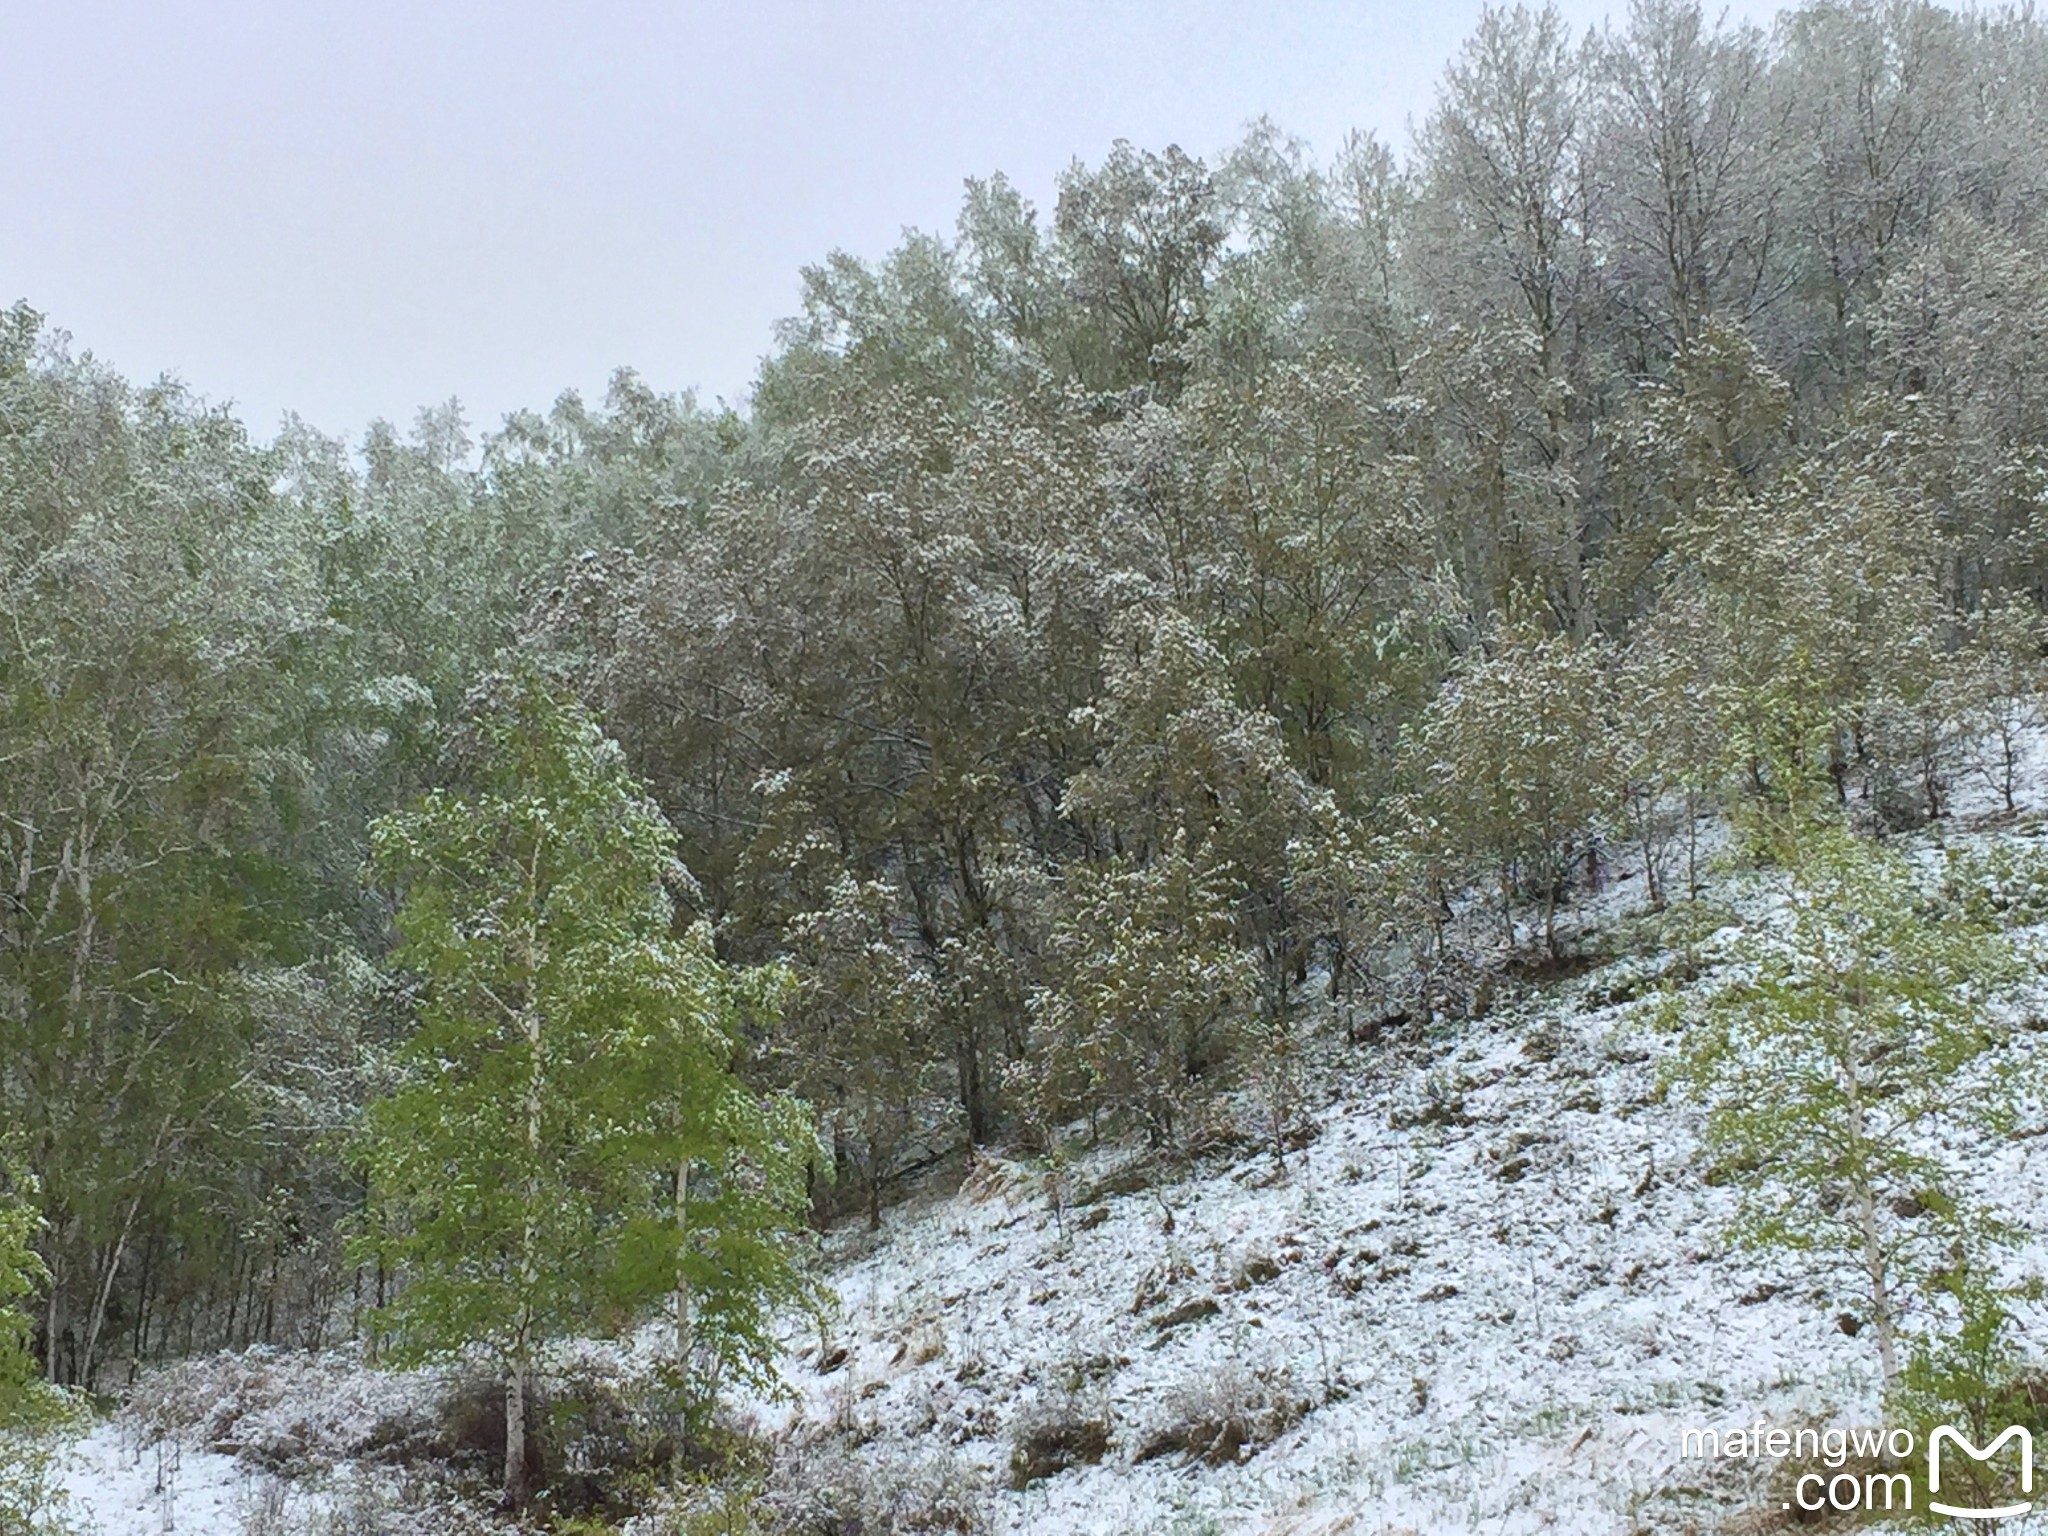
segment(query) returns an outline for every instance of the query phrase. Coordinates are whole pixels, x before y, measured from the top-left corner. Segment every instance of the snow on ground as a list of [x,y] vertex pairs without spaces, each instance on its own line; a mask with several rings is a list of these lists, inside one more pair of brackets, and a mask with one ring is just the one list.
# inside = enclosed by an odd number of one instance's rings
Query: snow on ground
[[[791,1325],[785,1373],[797,1401],[756,1407],[770,1427],[830,1426],[865,1459],[956,1457],[986,1482],[991,1529],[1007,1533],[1422,1533],[1437,1536],[1704,1531],[1774,1498],[1752,1468],[1680,1464],[1682,1429],[1877,1421],[1871,1341],[1844,1337],[1784,1266],[1725,1251],[1716,1234],[1734,1196],[1701,1180],[1688,1113],[1658,1098],[1652,1052],[1620,994],[1644,985],[1640,968],[1624,962],[1404,1049],[1329,1044],[1317,1138],[1280,1168],[1254,1146],[1190,1178],[1072,1202],[1057,1221],[1033,1172],[991,1159],[959,1193],[931,1193],[889,1211],[881,1235],[847,1229],[830,1239],[844,1361],[822,1372],[815,1329]],[[188,1368],[177,1390],[185,1436],[149,1444],[135,1411],[80,1441],[66,1484],[101,1536],[240,1536],[250,1510],[288,1502],[304,1517],[320,1494],[281,1487],[260,1465],[289,1461],[291,1441],[346,1443],[422,1388],[336,1357],[277,1356],[257,1401],[207,1419],[205,1394],[249,1395]],[[1189,1391],[1241,1372],[1312,1406],[1298,1424],[1239,1465],[1191,1466],[1178,1453],[1132,1464],[1137,1449]],[[1110,1419],[1109,1454],[1018,1491],[1004,1488],[1016,1416],[1069,1390]],[[2007,1210],[2048,1231],[2048,1137],[2011,1142],[1986,1170]],[[1082,1157],[1070,1176],[1077,1194],[1117,1178],[1137,1154],[1125,1147]]]
[[[889,1210],[880,1234],[845,1228],[826,1243],[840,1308],[824,1353],[814,1325],[789,1324],[783,1371],[794,1400],[750,1405],[763,1427],[834,1440],[866,1464],[950,1464],[985,1486],[989,1529],[1011,1536],[1259,1533],[1263,1536],[1523,1536],[1544,1531],[1586,1536],[1764,1529],[1783,1497],[1763,1463],[1682,1462],[1683,1429],[1878,1423],[1876,1352],[1816,1305],[1814,1276],[1728,1249],[1719,1234],[1735,1195],[1703,1177],[1694,1115],[1656,1091],[1657,1040],[1641,1014],[1661,961],[1645,956],[1505,999],[1485,1019],[1351,1047],[1330,1027],[1319,1034],[1313,1139],[1285,1162],[1250,1142],[1174,1178],[1136,1168],[1137,1149],[1107,1147],[1077,1157],[1056,1219],[1039,1170],[986,1157],[957,1191],[949,1180]],[[282,1530],[304,1529],[322,1497],[318,1480],[284,1490],[263,1466],[319,1466],[318,1447],[360,1444],[380,1421],[420,1414],[433,1384],[379,1375],[342,1357],[271,1356],[210,1384],[202,1362],[152,1399],[178,1435],[148,1444],[141,1406],[82,1438],[65,1481],[102,1536],[242,1536],[248,1510],[291,1506]],[[1188,1398],[1233,1391],[1291,1405],[1285,1431],[1242,1461],[1209,1466],[1178,1452],[1137,1459],[1162,1425],[1188,1416]],[[1107,1454],[1016,1490],[1007,1487],[1013,1431],[1022,1417],[1077,1409],[1107,1418]],[[1982,1149],[1983,1192],[2036,1235],[2022,1263],[2048,1268],[2048,1137],[2036,1134]],[[1573,915],[1617,917],[1641,898],[1619,882]],[[643,1367],[652,1335],[630,1344],[579,1347]],[[1996,808],[1975,792],[1959,796],[1959,821]],[[226,1420],[205,1411],[209,1394],[242,1403]],[[2027,1319],[2038,1355],[2044,1317]]]
[[108,1536],[241,1536],[252,1513],[304,1500],[278,1478],[233,1456],[187,1446],[179,1437],[149,1438],[132,1419],[100,1422],[69,1446],[60,1477],[70,1513],[83,1531]]
[[[1709,1530],[1782,1503],[1764,1464],[1680,1462],[1684,1429],[1879,1423],[1878,1376],[1871,1337],[1847,1338],[1817,1303],[1815,1276],[1727,1248],[1719,1235],[1735,1195],[1704,1180],[1694,1115],[1656,1092],[1656,1041],[1633,1002],[1655,962],[1622,961],[1398,1051],[1358,1048],[1326,1070],[1316,1139],[1279,1169],[1254,1147],[1186,1182],[1087,1199],[1055,1221],[1042,1187],[1021,1167],[891,1212],[878,1239],[853,1231],[833,1238],[846,1360],[823,1372],[815,1335],[791,1333],[787,1374],[799,1400],[771,1420],[787,1428],[832,1425],[868,1457],[915,1456],[946,1446],[1000,1489],[1017,1415],[1064,1395],[1110,1419],[1113,1445],[1103,1460],[994,1497],[995,1529],[1018,1533],[1242,1532],[1586,1533]],[[1134,1456],[1191,1388],[1246,1373],[1315,1404],[1296,1426],[1241,1464],[1212,1468]],[[2048,1268],[2048,1138],[1982,1149],[1984,1194],[2038,1235],[2023,1266]],[[1121,1154],[1105,1151],[1073,1175],[1076,1186],[1106,1179]]]
[[444,1404],[458,1374],[447,1370],[381,1371],[368,1366],[357,1351],[309,1352],[262,1347],[204,1357],[149,1374],[132,1390],[117,1417],[96,1425],[69,1445],[61,1474],[70,1510],[82,1528],[99,1536],[295,1536],[319,1528],[337,1510],[352,1517],[338,1525],[349,1536],[374,1536],[379,1518],[396,1506],[402,1460],[418,1458],[446,1416]]
[[[1363,1059],[1322,1117],[1322,1134],[1278,1180],[1265,1153],[1161,1193],[1174,1222],[1151,1191],[1108,1197],[1065,1233],[1025,1190],[980,1202],[953,1196],[895,1216],[880,1241],[836,1272],[848,1361],[821,1375],[812,1344],[789,1373],[802,1398],[791,1418],[845,1425],[876,1451],[950,1442],[1000,1484],[1012,1415],[1063,1382],[1091,1379],[1121,1442],[1103,1462],[998,1498],[998,1529],[1017,1532],[1241,1531],[1614,1532],[1681,1530],[1759,1502],[1761,1489],[1677,1465],[1682,1429],[1876,1419],[1876,1374],[1870,1341],[1846,1339],[1783,1272],[1725,1252],[1714,1236],[1733,1195],[1701,1184],[1684,1116],[1653,1099],[1651,1066],[1611,1006],[1500,1017],[1471,1032],[1443,1063],[1380,1079]],[[1166,1457],[1131,1466],[1128,1456],[1185,1386],[1236,1368],[1276,1376],[1318,1406],[1276,1443],[1239,1466],[1193,1471]],[[2001,1155],[2000,1183],[2028,1196],[2039,1229],[2044,1143],[2032,1139]]]

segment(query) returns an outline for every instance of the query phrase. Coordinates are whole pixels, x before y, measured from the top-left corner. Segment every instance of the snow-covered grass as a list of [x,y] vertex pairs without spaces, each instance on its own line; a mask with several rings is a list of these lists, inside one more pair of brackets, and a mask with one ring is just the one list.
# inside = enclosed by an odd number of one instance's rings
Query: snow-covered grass
[[182,1436],[155,1437],[130,1417],[98,1423],[68,1447],[62,1474],[69,1510],[83,1530],[103,1536],[155,1536],[176,1531],[181,1536],[242,1536],[246,1514],[290,1489],[278,1477],[233,1456],[190,1446]]
[[[1700,1182],[1689,1125],[1654,1095],[1651,1063],[1614,1008],[1553,1003],[1503,1012],[1463,1033],[1442,1057],[1389,1070],[1369,1056],[1332,1081],[1319,1136],[1281,1171],[1258,1151],[1164,1190],[1108,1197],[1065,1233],[1030,1194],[945,1198],[895,1213],[885,1237],[837,1270],[849,1359],[827,1375],[793,1348],[790,1375],[801,1396],[784,1425],[840,1423],[870,1447],[957,1444],[997,1488],[1007,1475],[1007,1425],[1040,1398],[1084,1380],[1112,1423],[1112,1451],[1101,1463],[990,1496],[995,1530],[1124,1533],[1154,1530],[1634,1531],[1683,1528],[1678,1432],[1685,1427],[1873,1416],[1874,1365],[1775,1270],[1722,1251],[1714,1236],[1732,1196]],[[1172,1456],[1132,1463],[1186,1386],[1231,1370],[1280,1381],[1312,1406],[1302,1421],[1242,1464],[1195,1468]],[[1702,1522],[1754,1492],[1720,1486],[1694,1502]]]

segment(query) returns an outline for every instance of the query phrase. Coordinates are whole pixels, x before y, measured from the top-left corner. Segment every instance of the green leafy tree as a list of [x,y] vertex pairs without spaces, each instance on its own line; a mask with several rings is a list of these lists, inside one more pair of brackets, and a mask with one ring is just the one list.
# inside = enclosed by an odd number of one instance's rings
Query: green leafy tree
[[2008,1130],[2020,1105],[2019,1078],[1987,1006],[1989,989],[2014,970],[2010,944],[1966,908],[1931,903],[1906,859],[1831,825],[1779,834],[1784,906],[1781,921],[1758,925],[1735,944],[1722,980],[1700,992],[1675,994],[1665,1005],[1668,1018],[1686,1029],[1671,1081],[1704,1107],[1706,1145],[1741,1187],[1734,1237],[1758,1248],[1814,1255],[1833,1282],[1832,1300],[1860,1307],[1872,1328],[1887,1390],[1899,1381],[1902,1327],[1966,1258],[2001,1240],[2005,1225],[1976,1200],[1949,1133]]
[[[1289,897],[1294,857],[1328,797],[1289,762],[1279,725],[1264,709],[1242,707],[1233,697],[1222,651],[1193,620],[1170,606],[1132,612],[1119,624],[1098,703],[1075,715],[1097,743],[1095,760],[1071,779],[1062,810],[1090,825],[1096,844],[1132,855],[1134,864],[1150,857],[1196,859],[1203,869],[1201,903],[1189,910],[1189,921],[1200,926],[1214,909],[1232,913],[1241,948],[1259,957],[1262,1003],[1273,1021],[1285,1022],[1292,988],[1305,978],[1308,946]],[[1233,895],[1220,909],[1211,906],[1226,889]]]
[[1062,176],[1053,227],[1071,298],[1083,318],[1075,351],[1084,362],[1079,371],[1089,383],[1111,388],[1139,386],[1170,399],[1187,373],[1186,346],[1204,319],[1213,272],[1228,233],[1208,168],[1173,145],[1157,156],[1119,140],[1096,169],[1074,164]]
[[534,1491],[525,1422],[537,1350],[546,1338],[673,1294],[681,1352],[692,1347],[691,1291],[704,1290],[722,1357],[765,1362],[767,1304],[803,1291],[797,1254],[787,1234],[801,1214],[808,1133],[797,1105],[756,1101],[732,1074],[744,990],[712,959],[705,934],[676,939],[670,887],[688,878],[673,854],[674,834],[628,774],[618,748],[531,673],[485,685],[461,750],[464,782],[374,826],[374,872],[402,894],[396,961],[418,979],[418,1030],[402,1050],[400,1084],[368,1107],[357,1148],[375,1214],[358,1247],[401,1272],[402,1286],[384,1316],[404,1359],[485,1346],[507,1373],[505,1494],[516,1506]]
[[40,1191],[43,1361],[50,1379],[92,1385],[111,1347],[136,1319],[141,1251],[194,1293],[218,1279],[186,1268],[250,1217],[230,1167],[261,1156],[250,1087],[262,1069],[256,1029],[224,998],[238,977],[293,958],[315,922],[317,879],[297,838],[307,668],[321,629],[292,511],[271,494],[271,467],[227,414],[200,406],[173,385],[134,390],[89,358],[75,358],[23,308],[0,319],[0,784],[0,1121],[12,1126]]
[[1613,775],[1606,764],[1613,748],[1603,711],[1605,685],[1594,650],[1527,619],[1505,625],[1485,650],[1474,652],[1425,712],[1411,745],[1412,767],[1438,824],[1464,853],[1488,861],[1498,875],[1504,922],[1514,937],[1512,897],[1523,889],[1540,902],[1545,949],[1557,955],[1556,910],[1573,862],[1589,847],[1594,823],[1614,804]]
[[24,1171],[0,1171],[6,1185],[0,1187],[0,1435],[13,1430],[33,1418],[38,1399],[36,1363],[30,1350],[34,1322],[25,1307],[47,1277],[47,1271],[33,1247],[43,1223],[35,1204],[36,1184]]
[[1256,998],[1257,969],[1234,937],[1232,882],[1203,848],[1190,850],[1184,835],[1180,834],[1146,864],[1120,858],[1070,871],[1068,898],[1048,943],[1051,982],[1034,995],[1033,1007],[1045,1032],[1045,1091],[1065,1096],[1065,1108],[1133,1112],[1155,1146],[1172,1145],[1201,1096],[1222,1078]]
[[30,1346],[34,1325],[28,1306],[49,1275],[33,1246],[44,1224],[35,1204],[38,1192],[34,1178],[26,1170],[0,1162],[0,1529],[29,1536],[56,1536],[69,1528],[61,1520],[62,1493],[51,1480],[54,1451],[47,1432],[68,1416],[69,1404],[63,1393],[42,1383]]
[[1253,388],[1192,390],[1182,413],[1191,419],[1193,448],[1205,462],[1199,489],[1215,520],[1216,564],[1231,577],[1205,596],[1218,649],[1228,658],[1235,695],[1277,721],[1291,760],[1311,783],[1346,796],[1370,792],[1390,734],[1385,721],[1410,690],[1417,610],[1429,596],[1410,465],[1387,451],[1388,413],[1365,370],[1326,352],[1273,366]]
[[901,1150],[917,1129],[921,1114],[936,1122],[932,1107],[944,1098],[929,1042],[934,1001],[931,978],[891,936],[892,894],[885,885],[840,877],[822,908],[799,915],[788,932],[798,982],[786,1046],[793,1080],[835,1107],[829,1114],[836,1172],[856,1174],[865,1193],[870,1228],[880,1226],[881,1191]]

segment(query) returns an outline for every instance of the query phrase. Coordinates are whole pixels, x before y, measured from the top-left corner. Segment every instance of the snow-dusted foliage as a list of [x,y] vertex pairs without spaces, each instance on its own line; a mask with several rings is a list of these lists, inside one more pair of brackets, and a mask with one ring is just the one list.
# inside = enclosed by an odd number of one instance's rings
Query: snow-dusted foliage
[[[453,401],[343,446],[295,422],[267,446],[174,382],[132,387],[19,305],[0,320],[0,1434],[29,1377],[130,1400],[80,1444],[73,1500],[108,1529],[242,1520],[254,1532],[493,1521],[469,1468],[487,1441],[529,1519],[721,1531],[1678,1530],[1769,1513],[1760,1464],[1679,1465],[1672,1432],[1701,1419],[2033,1412],[2037,998],[2048,545],[2048,23],[2033,13],[1809,0],[1765,33],[1678,0],[1640,0],[1593,32],[1526,6],[1481,15],[1406,147],[1353,137],[1328,161],[1264,120],[1220,156],[1117,142],[1063,170],[1042,213],[1000,174],[968,183],[958,227],[811,266],[743,409],[660,395],[632,374],[473,434]],[[340,1344],[496,1367],[437,1387],[322,1352]],[[547,1347],[581,1336],[617,1378],[550,1365]],[[808,1284],[821,1245],[840,1289],[836,1315]],[[512,675],[531,718],[488,723]]]

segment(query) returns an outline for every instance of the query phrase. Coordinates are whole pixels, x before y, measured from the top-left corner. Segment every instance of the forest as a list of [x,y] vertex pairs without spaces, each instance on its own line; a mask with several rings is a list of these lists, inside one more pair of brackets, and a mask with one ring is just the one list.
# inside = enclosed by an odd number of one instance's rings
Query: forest
[[[118,1396],[154,1365],[223,1349],[359,1345],[401,1361],[487,1345],[508,1381],[506,1498],[531,1499],[520,1384],[546,1338],[660,1325],[699,1396],[768,1371],[771,1319],[821,1293],[811,1230],[882,1223],[906,1179],[984,1148],[1053,1171],[1067,1146],[1117,1140],[1177,1159],[1246,1133],[1284,1164],[1314,1095],[1312,1042],[1483,1016],[1502,987],[1572,974],[1604,940],[1577,912],[1593,897],[1688,933],[1728,826],[1749,857],[1926,935],[1925,973],[1957,997],[2002,965],[1897,889],[1888,845],[1948,821],[1965,785],[2018,809],[2048,668],[2048,26],[2029,11],[1813,0],[1761,33],[1679,0],[1639,0],[1607,30],[1577,35],[1550,9],[1490,9],[1449,65],[1411,144],[1305,145],[1265,120],[1213,157],[1120,142],[1061,173],[1054,207],[1034,208],[1000,172],[966,183],[955,227],[813,265],[743,408],[708,408],[635,375],[477,429],[453,401],[344,443],[295,418],[269,441],[183,383],[124,380],[24,301],[0,316],[0,1127],[0,1399],[51,1386]],[[1736,1069],[1704,1047],[1689,1069],[1708,1102]]]

